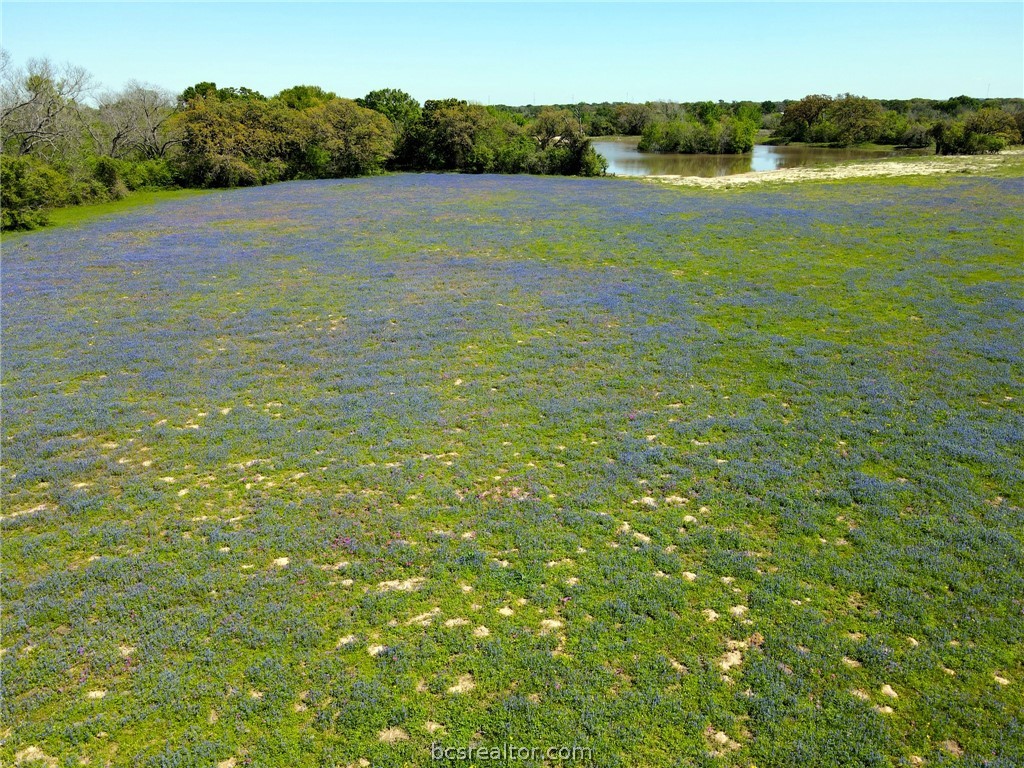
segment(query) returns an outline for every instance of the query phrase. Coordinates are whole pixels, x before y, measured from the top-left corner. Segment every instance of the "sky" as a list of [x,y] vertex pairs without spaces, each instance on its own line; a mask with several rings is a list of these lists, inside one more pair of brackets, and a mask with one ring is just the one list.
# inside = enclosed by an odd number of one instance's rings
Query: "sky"
[[779,100],[814,93],[852,93],[878,98],[945,98],[963,93],[978,97],[1024,97],[1024,2],[807,2],[515,3],[179,2],[1,2],[0,43],[18,65],[35,56],[83,66],[108,90],[133,79],[178,92],[199,81],[213,81],[219,86],[245,86],[269,95],[296,84],[315,84],[352,99],[384,86],[403,89],[419,100],[456,97],[487,104],[530,104],[614,101]]

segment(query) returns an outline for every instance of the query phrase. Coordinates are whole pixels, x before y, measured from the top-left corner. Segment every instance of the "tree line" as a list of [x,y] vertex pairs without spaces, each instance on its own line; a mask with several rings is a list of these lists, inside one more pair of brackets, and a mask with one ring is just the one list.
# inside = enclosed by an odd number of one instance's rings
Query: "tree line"
[[1024,125],[1024,100],[957,97],[944,101],[921,99],[879,101],[851,95],[811,95],[799,100],[776,102],[669,102],[486,106],[458,99],[429,100],[421,104],[404,91],[387,87],[350,100],[314,85],[298,85],[269,97],[247,87],[219,87],[213,82],[200,82],[177,94],[132,80],[117,91],[101,91],[83,68],[36,59],[19,68],[0,50],[0,223],[3,229],[32,228],[46,222],[46,211],[57,206],[115,199],[137,189],[228,187],[264,184],[285,180],[351,177],[395,170],[553,174],[590,176],[603,174],[607,163],[594,150],[588,137],[617,134],[641,136],[640,149],[652,151],[720,154],[748,152],[759,135],[775,143],[798,141],[844,146],[869,142],[918,147],[933,144],[939,154],[993,152],[1020,140]]
[[[631,135],[642,137],[640,148],[651,151],[722,154],[748,152],[757,138],[763,143],[805,142],[840,147],[871,143],[913,148],[935,147],[938,154],[972,154],[995,151],[1020,141],[1024,130],[1024,99],[978,99],[962,95],[944,100],[926,99],[876,100],[850,94],[834,96],[813,94],[800,99],[779,101],[699,102],[650,101],[643,103],[584,103],[558,106],[573,111],[588,136]],[[505,107],[530,118],[546,107]]]
[[452,98],[419,103],[408,94],[393,88],[377,90],[357,99],[344,98],[314,85],[298,85],[269,97],[247,87],[219,87],[213,82],[197,83],[176,96],[158,88],[131,81],[119,91],[98,92],[85,69],[36,59],[17,69],[5,54],[0,61],[0,209],[3,229],[31,228],[45,223],[47,210],[57,206],[120,198],[132,190],[174,187],[237,187],[297,179],[337,178],[376,174],[390,170],[552,174],[589,176],[602,174],[607,164],[594,150],[581,125],[570,110],[550,107],[529,118],[517,112]]
[[780,116],[773,137],[782,141],[802,141],[839,146],[873,143],[911,147],[927,147],[934,144],[937,154],[974,154],[999,151],[1012,144],[1020,144],[1024,123],[1024,99],[984,100],[961,96],[942,101],[917,100],[899,101],[879,101],[849,94],[839,96],[809,95],[787,106]]

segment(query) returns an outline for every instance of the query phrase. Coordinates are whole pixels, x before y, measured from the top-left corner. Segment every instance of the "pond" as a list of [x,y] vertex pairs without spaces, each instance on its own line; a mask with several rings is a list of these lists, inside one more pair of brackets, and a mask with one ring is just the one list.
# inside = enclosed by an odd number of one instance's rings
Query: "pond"
[[755,145],[752,152],[738,155],[692,155],[668,153],[646,153],[637,151],[639,136],[599,137],[591,140],[596,151],[608,160],[608,174],[623,176],[670,175],[713,177],[758,171],[767,171],[795,167],[828,165],[855,160],[869,160],[911,154],[931,154],[933,150],[860,149],[856,148],[836,149],[823,147]]

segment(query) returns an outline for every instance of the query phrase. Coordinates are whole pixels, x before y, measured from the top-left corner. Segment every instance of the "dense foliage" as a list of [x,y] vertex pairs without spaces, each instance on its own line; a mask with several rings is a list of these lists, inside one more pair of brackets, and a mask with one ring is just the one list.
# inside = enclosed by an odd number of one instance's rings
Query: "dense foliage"
[[939,154],[975,154],[1000,150],[1011,144],[1020,142],[1024,121],[1024,102],[1018,99],[986,106],[979,100],[963,96],[941,102],[922,100],[880,102],[863,97],[846,94],[835,98],[825,95],[810,95],[785,107],[774,136],[777,140],[813,142],[841,146],[874,142],[912,147],[926,147],[934,140]]
[[[648,102],[643,104],[583,103],[558,106],[571,110],[587,135],[636,135],[644,137],[643,147],[652,151],[699,153],[744,152],[751,121],[757,130],[770,134],[772,143],[805,142],[842,146],[871,143],[910,147],[928,147],[935,141],[938,152],[978,153],[1019,141],[1015,136],[1024,130],[1024,99],[977,99],[961,95],[944,101],[930,99],[876,100],[845,94],[837,96],[811,95],[798,100],[751,102]],[[1016,130],[999,130],[1003,142],[987,139],[989,126],[965,125],[972,115],[983,109],[992,110],[1016,125]],[[522,107],[503,107],[534,120],[545,107],[529,105]],[[964,132],[975,138],[938,142],[935,130],[944,131],[948,138]],[[717,116],[709,122],[709,112]]]
[[6,55],[2,60],[0,155],[2,225],[6,229],[26,229],[46,223],[46,210],[64,204],[116,198],[134,189],[171,186],[202,187],[252,186],[293,179],[335,178],[378,174],[389,169],[577,175],[600,175],[606,166],[571,113],[554,110],[531,121],[514,112],[453,99],[420,104],[407,93],[391,88],[376,90],[357,100],[345,99],[314,85],[297,85],[269,98],[247,87],[219,87],[213,82],[198,82],[177,96],[131,81],[123,90],[88,99],[92,84],[85,70],[33,59],[24,70],[13,67]]
[[1020,114],[1012,115],[1000,110],[989,108],[983,108],[975,112],[969,113],[965,118],[942,121],[936,124],[931,132],[935,139],[937,154],[976,154],[984,152],[997,152],[1012,144],[1020,143],[1024,124]]
[[735,154],[752,150],[761,119],[761,110],[751,105],[741,104],[732,109],[727,109],[710,101],[697,106],[692,115],[683,120],[653,121],[644,128],[638,148],[642,151],[721,154]]
[[431,766],[430,744],[584,745],[594,760],[483,762],[534,768],[878,768],[1024,765],[1024,323],[1021,177],[950,176],[738,190],[726,195],[601,179],[398,174],[216,192],[65,228],[13,236],[4,251],[2,292],[3,596],[3,766],[81,765],[141,768]]
[[1020,100],[980,100],[962,96],[939,102],[922,99],[880,102],[858,96],[808,96],[798,101],[771,102],[616,103],[505,107],[475,105],[459,99],[430,100],[421,106],[411,95],[394,88],[377,89],[353,101],[314,85],[295,85],[270,98],[248,87],[219,87],[213,82],[198,82],[177,95],[130,80],[120,91],[99,93],[83,68],[31,59],[24,68],[14,67],[6,54],[0,54],[0,211],[3,229],[31,228],[45,223],[48,209],[67,204],[118,198],[133,190],[173,186],[202,187],[254,186],[284,180],[374,175],[387,170],[519,173],[593,176],[602,174],[607,164],[593,149],[587,136],[618,134],[642,135],[640,148],[647,151],[725,154],[749,152],[759,132],[771,131],[775,142],[808,141],[843,146],[868,142],[935,147],[938,153],[993,152],[1019,140],[1024,124],[1024,103]]
[[550,110],[542,111],[536,120],[528,123],[509,113],[496,108],[470,104],[462,100],[450,99],[442,101],[426,101],[421,114],[404,135],[397,162],[400,168],[414,169],[509,173],[550,173],[566,175],[597,175],[603,172],[603,161],[593,150],[578,124],[568,111]]

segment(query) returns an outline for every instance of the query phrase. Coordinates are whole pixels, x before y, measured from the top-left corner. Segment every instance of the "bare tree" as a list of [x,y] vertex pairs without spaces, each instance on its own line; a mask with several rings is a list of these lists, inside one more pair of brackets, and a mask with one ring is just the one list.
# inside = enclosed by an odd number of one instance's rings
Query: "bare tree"
[[47,59],[30,59],[24,69],[12,67],[9,56],[5,52],[0,59],[0,142],[4,151],[20,154],[35,153],[51,159],[64,156],[71,150],[79,134],[81,125],[79,115],[83,101],[92,86],[92,78],[85,69],[68,64],[57,66]]
[[134,155],[150,159],[163,157],[169,148],[179,140],[176,134],[170,130],[168,121],[175,111],[175,97],[167,91],[131,80],[121,91],[99,95],[95,120],[89,122],[88,128],[98,154],[119,157]]

